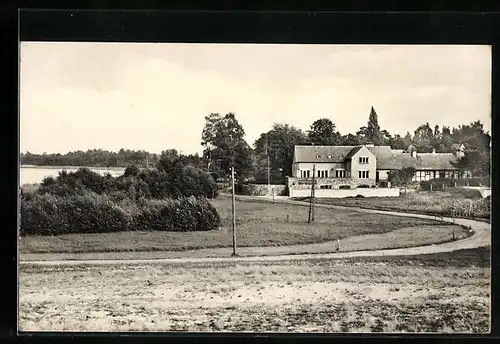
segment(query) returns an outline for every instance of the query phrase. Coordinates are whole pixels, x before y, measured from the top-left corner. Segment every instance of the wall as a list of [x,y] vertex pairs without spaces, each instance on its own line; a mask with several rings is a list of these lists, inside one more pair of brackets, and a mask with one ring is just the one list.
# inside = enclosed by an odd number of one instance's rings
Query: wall
[[[365,184],[366,179],[359,179],[359,175],[358,172],[360,171],[369,170],[369,180],[375,181],[376,177],[376,158],[366,147],[362,147],[357,153],[352,156],[351,161],[351,174],[352,178],[357,179],[359,183]],[[359,157],[368,157],[368,164],[359,164]]]
[[[349,185],[353,189],[361,185],[368,185],[370,186],[375,185],[375,180],[369,179],[340,178],[315,178],[316,184],[316,189],[321,189],[321,186],[327,185],[332,187],[332,189],[337,189],[341,186]],[[305,179],[303,178],[288,178],[288,188],[293,189],[299,190],[304,189],[310,190],[312,183],[312,178]]]
[[[318,198],[335,198],[356,197],[357,195],[361,195],[365,197],[400,197],[400,192],[399,188],[358,188],[356,189],[336,189],[338,190],[332,189],[331,190],[325,189],[315,189],[315,196]],[[290,197],[310,197],[310,190],[300,189],[290,189]]]
[[246,195],[258,196],[262,196],[270,194],[272,195],[273,189],[275,195],[283,195],[287,188],[287,186],[285,185],[279,185],[271,184],[270,186],[270,190],[267,184],[247,184],[242,186],[242,190],[241,194]]

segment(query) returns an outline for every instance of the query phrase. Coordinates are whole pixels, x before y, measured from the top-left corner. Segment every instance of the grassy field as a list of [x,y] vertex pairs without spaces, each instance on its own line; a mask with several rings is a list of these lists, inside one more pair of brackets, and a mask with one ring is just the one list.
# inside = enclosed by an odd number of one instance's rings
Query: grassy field
[[[426,192],[426,191],[407,193],[402,193],[400,197],[380,197],[358,198],[318,198],[316,201],[317,203],[357,207],[379,210],[388,210],[436,215],[442,215],[446,205],[458,199],[481,199],[480,195],[476,190],[456,189],[451,189],[447,191]],[[483,221],[490,222],[489,217],[485,217],[476,219]],[[300,198],[299,200],[309,200],[306,198]]]
[[360,258],[345,260],[326,260],[237,263],[233,262],[210,264],[146,264],[102,266],[49,267],[22,265],[20,272],[20,329],[28,331],[44,330],[99,331],[244,331],[329,332],[459,332],[485,333],[490,330],[490,248],[483,248],[442,254],[411,257],[398,257]]
[[[351,211],[316,208],[315,223],[307,224],[308,206],[248,201],[237,201],[237,215],[238,247],[262,247],[320,243],[364,235],[383,234],[403,229],[391,240],[387,235],[378,240],[371,238],[372,243],[367,245],[367,240],[359,242],[356,247],[354,242],[350,249],[372,249],[379,246],[385,248],[404,247],[412,243],[425,244],[451,240],[451,231],[456,230],[458,235],[468,234],[457,226],[443,225],[438,221],[377,214],[368,214]],[[54,236],[28,236],[20,238],[20,253],[58,253],[140,251],[181,251],[207,248],[232,247],[231,207],[229,197],[212,200],[222,218],[221,229],[212,231],[180,233],[172,232],[143,232],[139,231],[115,233],[83,234],[73,234]],[[345,249],[351,247],[346,243]]]

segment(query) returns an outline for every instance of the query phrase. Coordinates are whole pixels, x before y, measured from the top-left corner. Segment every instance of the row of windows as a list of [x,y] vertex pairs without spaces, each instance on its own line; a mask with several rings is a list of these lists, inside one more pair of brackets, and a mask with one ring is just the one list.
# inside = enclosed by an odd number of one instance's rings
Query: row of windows
[[358,171],[358,174],[359,178],[369,178],[369,171]]
[[[335,178],[343,178],[348,177],[348,174],[346,170],[336,170],[335,173]],[[329,177],[328,170],[318,170],[317,173],[316,177],[321,178],[327,178]],[[310,178],[311,176],[311,171],[309,170],[300,170],[299,174],[301,178]],[[361,178],[365,179],[370,178],[369,175],[369,171],[358,171],[358,177]]]
[[460,172],[456,171],[417,171],[414,176],[413,179],[414,181],[418,181],[434,179],[439,178],[451,178],[453,179],[468,178],[473,176],[468,172],[464,172],[462,175]]
[[[321,178],[328,178],[329,176],[328,170],[318,170],[316,174],[316,177]],[[310,170],[300,170],[299,175],[302,178],[310,178],[312,174]],[[335,173],[335,177],[338,178],[344,178],[347,176],[347,172],[344,170],[336,170]]]

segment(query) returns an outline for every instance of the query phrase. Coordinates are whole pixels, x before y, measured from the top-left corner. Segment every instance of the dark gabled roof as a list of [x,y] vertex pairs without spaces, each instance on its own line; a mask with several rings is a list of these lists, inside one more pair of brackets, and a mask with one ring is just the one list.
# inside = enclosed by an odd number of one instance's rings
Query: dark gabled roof
[[426,170],[457,170],[457,168],[452,164],[458,162],[458,158],[452,153],[421,153],[416,155],[418,161],[417,165],[417,169]]
[[454,170],[458,169],[452,164],[458,161],[457,157],[452,153],[418,153],[416,158],[412,157],[410,153],[400,153],[393,156],[377,163],[377,168],[391,170],[412,167],[418,170]]
[[366,148],[376,157],[376,167],[380,169],[381,163],[382,162],[390,158],[394,155],[394,153],[390,146],[371,146]]
[[[400,169],[407,167],[412,167],[418,170],[454,170],[458,169],[452,164],[458,161],[457,157],[452,153],[417,153],[417,158],[412,157],[410,153],[405,153],[400,150],[393,150],[388,146],[368,146],[367,148],[376,158],[376,165],[377,169],[385,169],[389,170]],[[363,146],[295,146],[294,161],[299,162],[321,163],[328,162],[343,162],[351,157],[359,151]]]
[[323,162],[343,162],[348,154],[352,151],[355,146],[304,146],[296,145],[294,149],[294,162],[308,162],[312,163],[314,162],[318,163]]
[[358,146],[354,148],[348,153],[348,155],[344,158],[346,159],[350,159],[358,152],[364,147],[362,146]]
[[[295,162],[309,162],[313,163],[330,162],[343,162],[353,156],[362,149],[363,145],[355,146],[302,146],[296,145],[294,154]],[[368,146],[366,147],[376,158],[377,164],[377,168],[384,168],[379,166],[381,161],[383,161],[393,157],[394,154],[390,146]]]

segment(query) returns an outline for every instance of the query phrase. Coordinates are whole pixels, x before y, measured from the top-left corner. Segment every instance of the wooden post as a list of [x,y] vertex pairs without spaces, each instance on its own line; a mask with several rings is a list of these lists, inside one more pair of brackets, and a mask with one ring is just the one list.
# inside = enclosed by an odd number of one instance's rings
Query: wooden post
[[337,244],[336,251],[338,252],[340,249],[340,242],[338,238],[337,240]]
[[236,257],[236,226],[235,205],[235,178],[234,167],[233,165],[231,169],[232,183],[232,219],[233,239],[233,251],[232,255]]
[[289,222],[289,214],[287,214],[286,221],[287,222]]
[[309,214],[308,223],[314,222],[314,208],[315,188],[315,165],[313,165],[313,174],[312,179],[311,192],[309,208]]
[[312,222],[314,222],[315,210],[315,183],[316,179],[315,174],[315,165],[313,165],[313,177],[312,194]]
[[268,195],[271,190],[270,189],[270,161],[268,149],[268,139],[266,135],[266,146],[267,164],[267,171],[268,191]]

